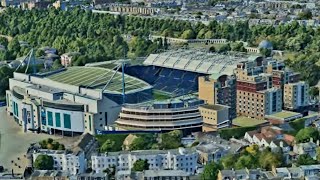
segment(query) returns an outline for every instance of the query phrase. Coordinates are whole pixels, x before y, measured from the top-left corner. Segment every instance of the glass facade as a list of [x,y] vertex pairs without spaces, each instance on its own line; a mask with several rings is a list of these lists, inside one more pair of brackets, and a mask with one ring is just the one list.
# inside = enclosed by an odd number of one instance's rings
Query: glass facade
[[46,125],[46,113],[45,109],[42,108],[41,111],[41,119],[42,125]]
[[92,128],[91,125],[92,127],[92,122],[91,115],[89,115],[89,131],[93,130],[92,129]]
[[71,119],[70,114],[63,114],[64,118],[64,128],[71,129]]
[[48,123],[49,126],[53,126],[53,113],[49,111],[47,111],[47,115]]
[[17,103],[13,101],[13,113],[15,116],[19,116],[18,105]]
[[60,113],[55,113],[55,117],[56,127],[61,127],[61,118]]

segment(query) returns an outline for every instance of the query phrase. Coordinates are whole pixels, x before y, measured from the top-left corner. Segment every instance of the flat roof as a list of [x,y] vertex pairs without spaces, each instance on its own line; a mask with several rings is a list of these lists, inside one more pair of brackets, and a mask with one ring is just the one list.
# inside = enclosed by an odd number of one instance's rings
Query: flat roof
[[217,111],[222,110],[230,107],[228,106],[226,106],[217,104],[213,105],[206,104],[204,105],[199,106],[207,109],[217,110],[219,110]]
[[243,116],[240,116],[232,120],[232,124],[236,126],[244,127],[255,126],[269,122],[265,120],[260,120],[253,118],[251,118]]
[[268,116],[272,116],[283,119],[298,115],[300,115],[300,113],[293,112],[289,111],[282,111],[274,114],[272,114]]
[[[71,85],[78,86],[88,87],[89,88],[102,90],[105,85],[109,82],[109,85],[106,87],[105,92],[109,92],[120,93],[122,92],[122,72],[116,72],[115,70],[97,67],[71,67],[66,70],[57,73],[49,76],[47,78],[54,81]],[[145,82],[139,79],[125,74],[125,88],[126,92],[132,92],[140,90],[152,88],[152,86]]]

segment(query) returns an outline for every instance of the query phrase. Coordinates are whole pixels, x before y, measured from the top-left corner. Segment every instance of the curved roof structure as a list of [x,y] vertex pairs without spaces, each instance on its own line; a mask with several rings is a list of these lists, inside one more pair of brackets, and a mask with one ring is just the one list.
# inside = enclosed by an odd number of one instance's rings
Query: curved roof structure
[[[48,79],[62,83],[77,86],[88,87],[88,88],[101,90],[107,85],[104,92],[109,93],[113,93],[118,94],[122,93],[122,73],[114,70],[104,68],[94,67],[71,67],[66,70],[56,73],[47,77]],[[131,76],[125,74],[125,89],[126,93],[134,92],[146,89],[152,88],[152,86],[145,82],[141,80]]]
[[143,64],[146,65],[150,65],[169,68],[206,74],[221,74],[232,75],[234,70],[239,62],[247,61],[248,56],[242,54],[232,55],[227,55],[212,53],[202,52],[198,50],[187,50],[183,49],[181,50],[175,50],[157,54],[152,54],[147,57]]

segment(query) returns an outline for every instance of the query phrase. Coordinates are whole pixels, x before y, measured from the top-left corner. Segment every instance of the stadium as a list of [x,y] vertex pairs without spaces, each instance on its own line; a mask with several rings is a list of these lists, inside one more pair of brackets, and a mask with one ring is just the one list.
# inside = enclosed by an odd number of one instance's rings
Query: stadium
[[[7,112],[12,115],[17,123],[21,126],[23,131],[44,132],[51,134],[61,134],[66,135],[81,134],[84,132],[95,134],[97,130],[104,131],[106,127],[111,126],[118,117],[121,107],[124,102],[133,103],[133,104],[148,101],[152,98],[152,86],[145,82],[129,75],[123,74],[115,70],[96,67],[72,67],[67,69],[63,69],[47,73],[27,74],[14,72],[14,77],[9,80],[10,89],[6,91],[7,99]],[[124,92],[122,84],[125,84],[126,88]]]
[[[89,64],[84,67],[72,67],[45,73],[30,74],[14,73],[14,77],[10,79],[10,88],[7,92],[7,110],[23,128],[23,131],[42,131],[52,134],[60,133],[64,134],[89,132],[93,134],[104,131],[115,125],[122,129],[135,129],[146,130],[150,129],[164,131],[175,129],[187,129],[188,132],[199,129],[202,124],[201,118],[195,111],[191,115],[187,113],[188,109],[198,109],[198,105],[205,103],[191,98],[197,97],[198,87],[198,78],[202,76],[213,75],[218,78],[227,75],[231,75],[239,62],[245,61],[247,57],[241,55],[224,55],[192,50],[176,50],[150,55],[141,63],[136,65],[122,61],[110,61],[102,63]],[[146,121],[139,125],[138,120],[123,119],[127,108],[132,114],[137,113],[142,109],[148,109],[148,117],[141,117],[141,119],[147,118],[154,120],[153,118],[165,120],[154,126],[153,121]],[[170,114],[179,114],[179,116],[163,114],[166,110]],[[156,117],[151,118],[149,113]],[[164,122],[171,121],[171,123]]]

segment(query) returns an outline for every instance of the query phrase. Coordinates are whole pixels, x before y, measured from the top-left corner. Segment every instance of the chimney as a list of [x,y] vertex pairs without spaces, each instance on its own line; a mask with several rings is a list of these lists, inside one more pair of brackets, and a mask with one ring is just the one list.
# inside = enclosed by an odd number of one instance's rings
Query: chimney
[[316,142],[317,146],[319,146],[320,145],[320,141],[318,139]]

